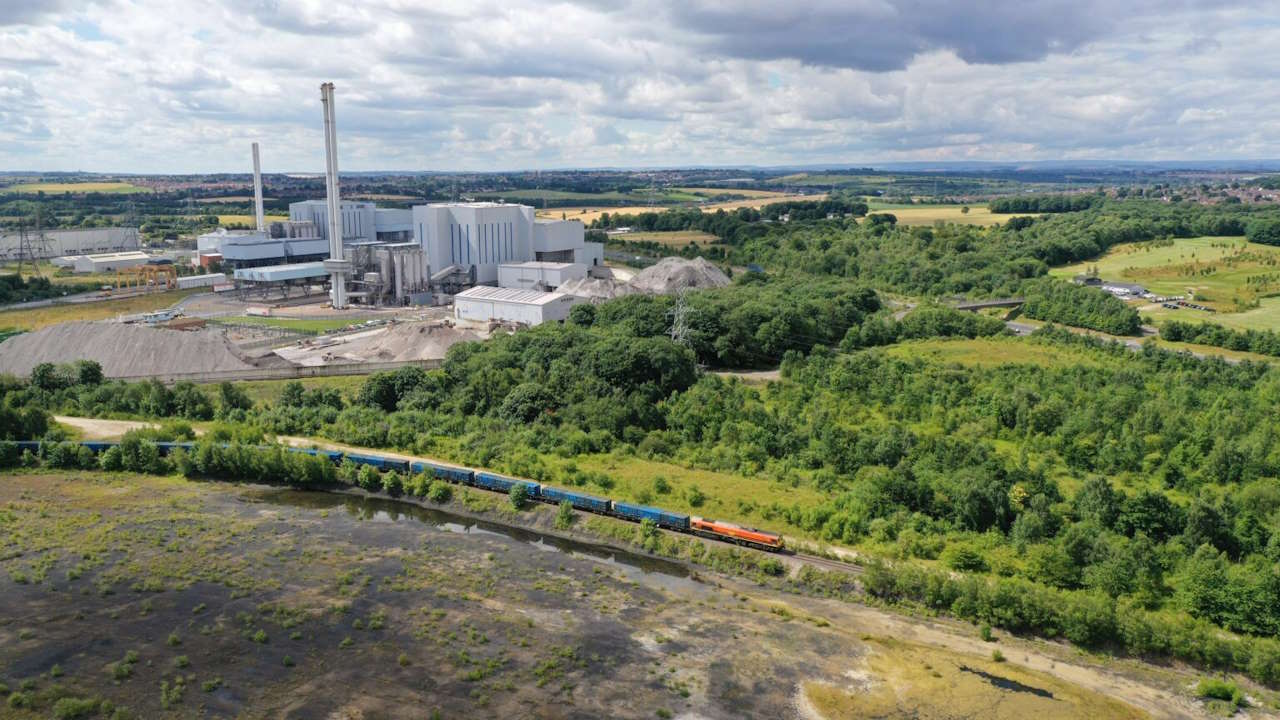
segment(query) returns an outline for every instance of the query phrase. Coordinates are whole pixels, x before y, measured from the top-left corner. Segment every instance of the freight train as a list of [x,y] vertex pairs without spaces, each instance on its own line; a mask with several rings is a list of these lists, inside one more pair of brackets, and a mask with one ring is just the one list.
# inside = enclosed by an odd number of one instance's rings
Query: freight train
[[[358,465],[368,465],[382,472],[394,470],[401,473],[425,474],[444,481],[507,494],[517,485],[524,486],[528,499],[553,504],[567,502],[577,510],[615,517],[634,522],[650,521],[664,529],[772,552],[784,550],[783,537],[765,531],[642,505],[618,501],[545,485],[531,481],[458,466],[400,459],[373,454],[292,447],[288,451],[322,457],[338,465],[347,459]],[[184,442],[155,442],[160,455],[167,455],[178,447],[191,452],[196,443]],[[97,454],[119,443],[109,441],[86,441],[79,443]],[[18,441],[16,445],[35,454],[40,454],[41,441]]]

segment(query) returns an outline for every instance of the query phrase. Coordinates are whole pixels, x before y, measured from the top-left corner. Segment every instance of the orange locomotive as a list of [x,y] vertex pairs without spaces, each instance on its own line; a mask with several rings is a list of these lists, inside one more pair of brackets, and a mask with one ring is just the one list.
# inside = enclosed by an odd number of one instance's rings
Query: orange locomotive
[[765,550],[775,551],[783,549],[783,542],[781,536],[754,529],[697,517],[689,517],[689,528],[692,533],[713,539],[732,542]]

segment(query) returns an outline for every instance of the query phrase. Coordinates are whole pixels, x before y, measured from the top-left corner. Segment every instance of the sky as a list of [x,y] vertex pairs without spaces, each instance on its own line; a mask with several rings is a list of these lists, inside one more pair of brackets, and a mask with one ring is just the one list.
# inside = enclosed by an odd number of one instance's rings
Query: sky
[[653,166],[847,164],[853,166],[906,161],[1161,160],[1280,159],[1280,3],[1185,0],[803,0],[586,0],[581,2],[408,0],[0,0],[0,170],[166,173],[247,172],[252,141],[261,143],[264,172],[320,172],[325,164],[319,84],[335,82],[341,170],[492,170]]

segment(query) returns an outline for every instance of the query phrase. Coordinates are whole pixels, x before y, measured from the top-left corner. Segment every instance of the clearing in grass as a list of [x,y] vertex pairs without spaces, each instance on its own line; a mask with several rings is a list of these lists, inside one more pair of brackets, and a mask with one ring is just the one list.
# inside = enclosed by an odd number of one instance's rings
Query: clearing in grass
[[70,182],[66,183],[46,182],[38,182],[13,185],[0,189],[0,193],[21,193],[72,194],[99,193],[120,194],[143,193],[152,192],[147,188],[134,185],[127,182]]

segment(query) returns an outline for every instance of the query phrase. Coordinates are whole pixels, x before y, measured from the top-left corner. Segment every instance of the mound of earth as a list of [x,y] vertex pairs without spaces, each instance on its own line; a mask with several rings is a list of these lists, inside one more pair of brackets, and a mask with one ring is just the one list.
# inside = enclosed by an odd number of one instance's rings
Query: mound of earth
[[614,278],[595,278],[587,277],[569,281],[558,287],[556,291],[580,297],[603,300],[619,297],[637,292],[637,290],[628,283]]
[[26,377],[40,363],[67,363],[81,359],[98,361],[107,377],[133,377],[248,369],[255,367],[236,354],[222,332],[214,330],[186,331],[113,322],[82,322],[58,324],[12,337],[0,344],[0,371]]
[[411,322],[394,324],[388,327],[275,349],[275,354],[295,364],[306,366],[368,362],[380,362],[442,359],[450,346],[460,342],[485,340],[487,335],[475,331],[461,329],[438,323]]
[[630,285],[638,291],[651,294],[669,294],[685,288],[696,289],[723,287],[730,284],[730,279],[717,267],[702,257],[691,259],[668,257],[641,271],[630,281]]

